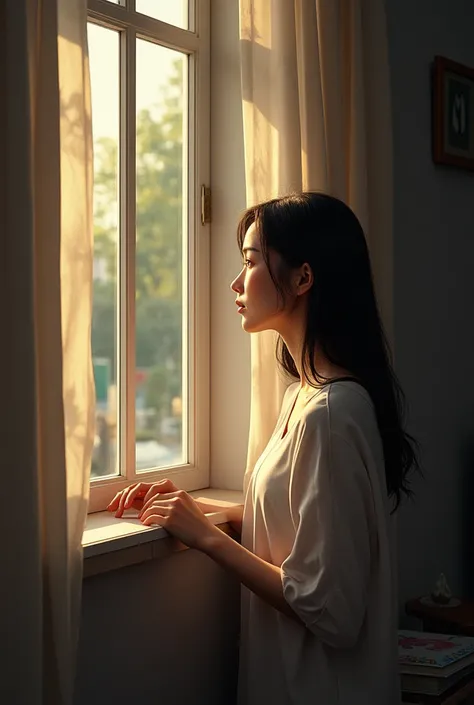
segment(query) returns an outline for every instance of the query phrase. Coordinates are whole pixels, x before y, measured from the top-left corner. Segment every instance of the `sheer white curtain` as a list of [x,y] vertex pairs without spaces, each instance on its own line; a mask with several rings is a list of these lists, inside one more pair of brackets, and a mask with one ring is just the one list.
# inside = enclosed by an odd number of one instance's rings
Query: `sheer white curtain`
[[[295,190],[322,190],[340,198],[350,205],[358,216],[368,237],[380,305],[389,337],[391,333],[391,134],[387,43],[383,0],[240,0],[240,22],[247,205]],[[251,335],[251,374],[252,386],[247,478],[273,429],[287,383],[278,372],[275,361],[275,336],[270,331]]]
[[90,345],[92,268],[92,139],[86,29],[86,0],[4,0],[0,5],[1,44],[0,87],[3,98],[0,109],[0,152],[5,171],[0,190],[0,220],[2,255],[1,295],[3,330],[0,403],[2,407],[2,510],[1,514],[2,560],[1,600],[2,670],[0,701],[13,705],[68,705],[72,704],[82,578],[82,535],[87,509],[90,463],[94,430],[94,391]]

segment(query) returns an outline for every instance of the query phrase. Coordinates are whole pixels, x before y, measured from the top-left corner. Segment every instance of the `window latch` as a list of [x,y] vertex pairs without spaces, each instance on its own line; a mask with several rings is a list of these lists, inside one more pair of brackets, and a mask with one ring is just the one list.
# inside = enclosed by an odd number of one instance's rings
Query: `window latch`
[[204,185],[202,185],[201,190],[201,221],[202,225],[205,225],[211,223],[211,188]]

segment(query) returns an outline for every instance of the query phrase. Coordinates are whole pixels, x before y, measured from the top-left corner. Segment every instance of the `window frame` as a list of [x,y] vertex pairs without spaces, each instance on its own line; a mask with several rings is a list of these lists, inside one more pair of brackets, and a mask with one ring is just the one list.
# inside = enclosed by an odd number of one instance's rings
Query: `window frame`
[[[87,20],[120,32],[120,100],[119,189],[120,196],[119,227],[119,272],[123,282],[119,309],[120,323],[117,327],[121,347],[127,354],[120,356],[118,418],[118,427],[125,430],[124,454],[119,459],[119,475],[91,479],[88,513],[103,511],[116,493],[133,482],[154,482],[169,476],[182,490],[191,491],[209,487],[210,457],[210,225],[201,221],[201,188],[210,183],[210,11],[209,0],[189,0],[189,25],[191,29],[186,30],[135,12],[135,0],[123,0],[121,5],[105,0],[88,0]],[[187,183],[187,227],[182,229],[187,235],[186,260],[187,282],[188,326],[187,337],[188,362],[186,373],[188,380],[188,433],[189,463],[136,473],[135,466],[135,247],[136,221],[135,203],[136,185],[136,121],[135,88],[136,38],[144,39],[188,54],[188,131],[186,149],[188,158]]]

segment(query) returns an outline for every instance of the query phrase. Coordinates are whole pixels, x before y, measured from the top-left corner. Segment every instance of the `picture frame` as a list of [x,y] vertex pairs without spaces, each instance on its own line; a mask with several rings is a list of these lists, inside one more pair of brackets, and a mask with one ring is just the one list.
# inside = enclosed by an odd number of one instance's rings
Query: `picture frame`
[[453,166],[474,171],[474,69],[441,56],[435,56],[433,70],[433,161],[437,164]]

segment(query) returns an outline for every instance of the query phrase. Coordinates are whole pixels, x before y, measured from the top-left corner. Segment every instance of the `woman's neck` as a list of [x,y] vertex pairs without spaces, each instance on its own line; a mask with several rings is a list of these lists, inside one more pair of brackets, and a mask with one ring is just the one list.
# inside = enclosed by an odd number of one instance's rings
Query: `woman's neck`
[[[307,380],[303,371],[303,345],[305,336],[307,312],[303,301],[301,304],[293,309],[290,316],[287,317],[283,324],[282,329],[277,331],[280,335],[285,343],[287,348],[295,363],[301,382],[302,391],[310,391],[313,387],[323,384],[329,380],[345,376],[355,376],[350,371],[336,365],[329,361],[320,348],[316,346],[313,357],[314,366],[320,378]],[[306,369],[309,372],[307,364]]]
[[[322,385],[329,380],[347,376],[354,376],[351,371],[334,364],[328,360],[328,359],[320,349],[316,348],[313,358],[314,367],[318,375],[317,379],[312,377],[308,380],[304,374],[302,361],[303,357],[303,339],[289,336],[281,335],[295,363],[301,383],[301,387],[303,391],[311,391],[316,386]],[[310,373],[309,365],[306,365],[306,372]]]

